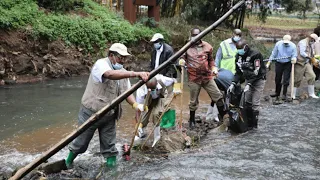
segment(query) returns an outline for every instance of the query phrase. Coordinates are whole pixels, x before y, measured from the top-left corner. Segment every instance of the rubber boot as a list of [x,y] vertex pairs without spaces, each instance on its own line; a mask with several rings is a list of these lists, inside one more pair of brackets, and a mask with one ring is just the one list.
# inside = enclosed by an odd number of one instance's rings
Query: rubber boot
[[292,99],[296,99],[297,88],[295,86],[293,89],[293,95]]
[[258,124],[259,112],[258,110],[254,110],[253,113],[253,117],[252,115],[253,119],[252,118],[253,121],[253,128],[258,128]]
[[246,114],[247,122],[248,130],[252,130],[254,126],[253,114],[253,110],[251,106],[251,105],[248,107],[246,107]]
[[314,85],[308,85],[308,90],[309,96],[315,99],[319,99],[319,97],[315,95],[314,90]]
[[77,156],[77,154],[76,154],[71,151],[69,151],[69,153],[66,159],[65,160],[66,167],[69,169],[72,168],[72,164],[74,160]]
[[116,156],[111,156],[107,158],[106,159],[106,166],[110,168],[117,166],[116,165]]
[[158,139],[159,141],[161,137],[160,130],[160,126],[157,126],[154,130],[154,139],[152,147],[156,146],[155,145],[158,141]]
[[189,127],[190,129],[194,129],[195,125],[195,111],[190,111]]

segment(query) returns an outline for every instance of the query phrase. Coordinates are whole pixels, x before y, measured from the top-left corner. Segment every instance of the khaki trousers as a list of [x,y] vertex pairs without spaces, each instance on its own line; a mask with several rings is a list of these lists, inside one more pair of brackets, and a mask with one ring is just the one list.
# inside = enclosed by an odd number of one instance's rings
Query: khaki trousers
[[190,111],[196,111],[199,103],[198,98],[201,88],[202,87],[204,88],[210,97],[212,101],[216,103],[216,102],[222,98],[223,98],[223,96],[213,79],[211,79],[211,80],[205,83],[199,84],[189,81],[188,85],[190,89],[190,100],[189,107]]
[[301,82],[303,79],[303,77],[305,77],[307,81],[308,85],[313,85],[315,84],[315,80],[316,76],[310,63],[308,63],[305,65],[304,66],[298,63],[297,62],[294,66],[294,87],[300,87]]
[[149,109],[147,113],[143,114],[142,120],[141,124],[142,122],[143,127],[145,127],[148,125],[150,117],[151,116],[152,121],[155,126],[155,124],[159,125],[159,123],[158,122],[161,115],[164,111],[166,107],[169,102],[169,101],[165,100],[168,98],[160,98],[154,99],[150,98],[148,104],[148,109]]

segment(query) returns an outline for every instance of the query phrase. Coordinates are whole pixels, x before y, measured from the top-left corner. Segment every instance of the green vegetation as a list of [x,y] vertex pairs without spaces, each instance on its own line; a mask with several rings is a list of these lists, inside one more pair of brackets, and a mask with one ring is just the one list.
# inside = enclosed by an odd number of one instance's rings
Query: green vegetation
[[258,20],[257,16],[252,16],[254,15],[251,16],[246,18],[244,22],[244,26],[261,26],[270,28],[287,29],[312,29],[316,27],[317,27],[317,20],[315,19],[306,19],[290,18],[285,17],[287,16],[279,17],[269,17],[267,18],[265,23],[262,23],[262,22]]
[[73,11],[66,14],[54,11],[52,12],[45,9],[40,9],[37,3],[33,0],[0,0],[0,28],[7,29],[20,29],[24,30],[34,38],[44,38],[50,40],[62,39],[69,45],[74,45],[86,49],[86,52],[96,52],[104,50],[106,47],[107,43],[120,42],[127,44],[132,44],[137,42],[142,39],[148,39],[156,32],[160,32],[166,34],[162,29],[150,28],[138,23],[139,24],[132,25],[120,16],[106,8],[101,6],[90,0],[83,0],[83,8],[77,8]]

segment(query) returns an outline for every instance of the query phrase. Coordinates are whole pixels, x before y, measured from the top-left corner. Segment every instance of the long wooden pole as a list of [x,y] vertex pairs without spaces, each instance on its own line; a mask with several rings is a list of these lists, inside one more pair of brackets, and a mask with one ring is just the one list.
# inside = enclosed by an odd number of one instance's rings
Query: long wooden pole
[[[44,153],[33,161],[24,167],[18,170],[15,175],[10,178],[10,180],[14,180],[22,178],[43,162],[44,162],[60,150],[71,142],[78,136],[99,120],[104,115],[114,108],[145,83],[143,80],[140,80],[129,89],[115,99],[108,105],[103,108],[96,113],[92,115],[89,119],[74,131],[67,136]],[[194,39],[190,41],[185,45],[177,52],[166,61],[157,68],[150,72],[149,79],[153,78],[156,75],[161,71],[172,63],[177,59],[184,53],[196,42],[202,38],[209,33],[219,25],[233,13],[233,12],[246,2],[242,0],[232,7],[228,12],[207,28],[198,35]]]
[[180,89],[181,89],[180,104],[180,118],[179,125],[179,129],[182,130],[183,113],[183,97],[184,91],[183,93],[184,79],[184,68],[182,65],[181,76],[181,82],[180,86],[181,85]]

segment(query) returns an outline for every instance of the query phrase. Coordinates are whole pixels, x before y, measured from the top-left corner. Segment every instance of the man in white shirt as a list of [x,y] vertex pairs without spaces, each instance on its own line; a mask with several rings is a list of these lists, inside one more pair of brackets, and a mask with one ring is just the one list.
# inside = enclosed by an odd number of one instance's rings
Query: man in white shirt
[[[162,34],[158,33],[154,34],[154,35],[150,41],[152,44],[153,42],[153,47],[154,47],[151,53],[150,71],[154,70],[155,69],[170,58],[174,53],[173,49],[171,46],[164,42],[164,37]],[[161,74],[164,76],[172,78],[177,78],[177,72],[174,66],[175,62],[172,62],[168,67],[159,72],[159,74]],[[172,85],[171,87],[168,87],[168,93],[171,94],[173,89]]]
[[[160,132],[159,119],[162,113],[163,113],[169,102],[166,100],[168,92],[167,91],[167,87],[171,86],[171,85],[177,81],[173,78],[169,78],[160,74],[150,80],[144,85],[140,87],[137,91],[136,95],[136,99],[137,103],[143,104],[144,102],[149,88],[151,91],[150,96],[147,103],[147,107],[149,108],[148,112],[147,112],[143,115],[141,124],[139,124],[138,133],[138,138],[137,136],[136,139],[145,137],[145,127],[148,126],[150,115],[154,125],[157,124],[157,126],[154,131],[154,141],[152,146],[154,146],[156,142],[160,139]],[[140,111],[137,111],[137,120],[140,115]]]
[[[123,67],[124,59],[128,56],[130,56],[125,45],[119,43],[115,43],[109,48],[108,57],[97,60],[93,66],[89,77],[87,86],[81,101],[81,105],[78,117],[78,122],[79,126],[102,108],[111,103],[116,98],[131,87],[130,82],[128,78],[133,77],[139,77],[145,81],[147,81],[149,77],[149,72],[140,72],[126,71]],[[114,166],[116,162],[116,156],[118,152],[115,146],[116,140],[116,120],[120,118],[121,114],[121,105],[119,105],[100,118],[100,120],[90,127],[76,138],[70,145],[69,148],[70,152],[66,160],[66,164],[67,168],[71,168],[73,161],[77,155],[85,152],[95,132],[98,128],[100,141],[100,151],[106,160],[106,165],[110,167]],[[131,105],[137,110],[143,111],[146,109],[143,105],[136,102],[133,95],[129,95],[126,100]]]

